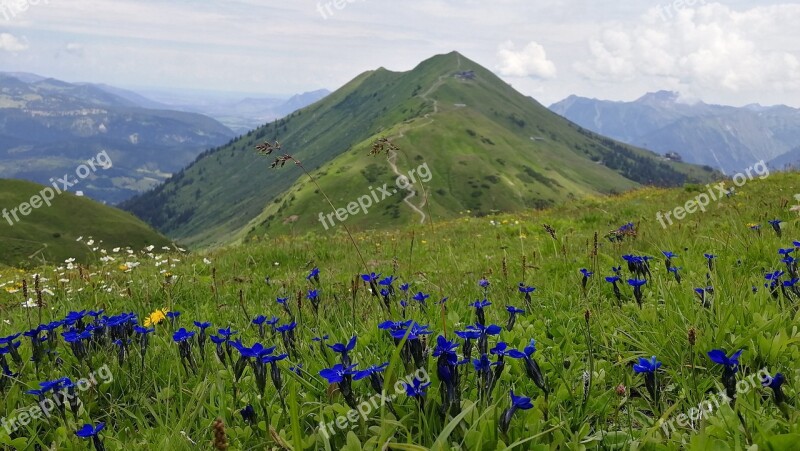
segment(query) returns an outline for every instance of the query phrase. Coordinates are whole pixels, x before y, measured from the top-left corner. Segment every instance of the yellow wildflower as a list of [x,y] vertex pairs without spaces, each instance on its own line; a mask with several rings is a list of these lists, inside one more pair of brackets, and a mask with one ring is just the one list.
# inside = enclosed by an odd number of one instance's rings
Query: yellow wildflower
[[150,327],[154,325],[159,324],[166,319],[166,313],[170,310],[166,309],[158,309],[153,312],[145,319],[144,324],[145,327]]

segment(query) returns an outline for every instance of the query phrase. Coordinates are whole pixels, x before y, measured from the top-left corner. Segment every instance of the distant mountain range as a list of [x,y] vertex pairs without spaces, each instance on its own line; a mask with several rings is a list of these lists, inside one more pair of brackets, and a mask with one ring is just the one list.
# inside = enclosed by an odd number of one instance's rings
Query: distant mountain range
[[238,134],[246,133],[267,123],[283,117],[299,109],[307,106],[329,95],[330,91],[323,89],[294,95],[288,98],[279,96],[259,97],[252,96],[242,97],[235,94],[227,94],[215,93],[211,95],[194,91],[184,91],[172,90],[168,92],[146,89],[141,92],[148,97],[157,101],[162,107],[176,110],[203,114],[215,118]]
[[732,174],[743,170],[763,160],[777,167],[780,157],[800,147],[800,110],[783,105],[767,107],[756,105],[737,107],[684,102],[677,93],[664,91],[647,94],[633,102],[619,102],[571,96],[550,106],[551,110],[584,128],[629,144],[645,148],[674,157],[679,156],[685,162],[710,166]]
[[[280,155],[287,153],[302,161],[337,208],[351,208],[355,200],[373,195],[369,211],[350,215],[347,224],[351,230],[385,227],[421,220],[429,214],[441,219],[462,214],[483,215],[498,212],[552,206],[578,196],[619,192],[643,185],[671,186],[689,182],[706,182],[719,175],[710,169],[670,161],[654,153],[614,141],[573,124],[520,93],[486,69],[455,52],[430,58],[409,72],[393,72],[382,68],[364,73],[325,98],[278,121],[259,128],[225,146],[202,154],[195,162],[157,188],[120,205],[163,232],[189,245],[200,246],[289,232],[338,230],[336,220],[323,226],[318,219],[324,214],[333,214],[318,189],[292,162],[281,169],[269,169],[272,158],[257,155],[253,147],[266,140],[281,142]],[[399,151],[372,157],[367,156],[374,143],[385,138],[399,147]],[[418,174],[411,190],[394,189],[399,175],[408,175],[414,169]],[[387,191],[376,195],[384,183]]]
[[110,169],[96,171],[77,188],[92,198],[109,203],[117,203],[154,186],[190,162],[203,151],[232,140],[234,133],[216,120],[199,114],[160,109],[159,105],[133,93],[104,85],[74,84],[30,74],[0,73],[0,177],[24,179],[46,184],[52,179],[75,173],[77,167],[104,150],[114,164]]
[[771,167],[782,170],[796,170],[800,169],[800,145],[798,147],[789,152],[786,153],[777,158],[773,159],[770,163]]

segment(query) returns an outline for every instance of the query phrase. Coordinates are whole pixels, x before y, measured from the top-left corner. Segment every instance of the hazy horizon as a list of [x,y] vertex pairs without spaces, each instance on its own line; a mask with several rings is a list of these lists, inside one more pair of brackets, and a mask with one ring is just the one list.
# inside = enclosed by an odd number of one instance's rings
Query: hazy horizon
[[627,102],[651,91],[670,90],[711,103],[738,106],[754,104],[800,106],[800,5],[778,1],[748,2],[742,1],[712,2],[703,0],[641,1],[634,5],[608,1],[548,0],[532,4],[523,0],[509,0],[493,4],[467,0],[411,0],[400,5],[371,0],[315,0],[287,3],[274,1],[224,0],[205,5],[187,1],[75,0],[69,3],[53,0],[0,0],[0,72],[30,72],[71,82],[103,83],[132,90],[192,90],[262,97],[287,96],[319,89],[335,90],[359,74],[380,67],[403,72],[431,56],[455,50],[493,71],[521,92],[547,105],[571,95]]

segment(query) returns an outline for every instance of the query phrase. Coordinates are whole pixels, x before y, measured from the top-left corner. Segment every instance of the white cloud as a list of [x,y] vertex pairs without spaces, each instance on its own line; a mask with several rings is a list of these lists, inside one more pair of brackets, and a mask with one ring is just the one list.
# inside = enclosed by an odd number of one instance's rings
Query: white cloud
[[84,46],[78,43],[70,42],[65,45],[64,51],[69,54],[80,57],[84,55]]
[[586,78],[605,81],[626,81],[645,78],[662,86],[679,86],[695,95],[710,91],[737,93],[753,91],[800,91],[800,56],[795,45],[788,45],[787,37],[797,36],[796,24],[800,21],[800,5],[790,4],[754,7],[737,11],[716,2],[694,8],[683,8],[666,17],[661,9],[652,8],[643,15],[639,24],[625,27],[620,24],[609,24],[606,29],[589,40],[590,59],[575,64],[574,68]]
[[23,51],[28,49],[28,43],[20,40],[13,35],[8,33],[0,33],[0,51],[16,52]]
[[512,41],[507,41],[499,46],[497,53],[500,63],[496,68],[503,76],[520,77],[528,77],[544,79],[550,79],[555,78],[557,71],[555,64],[547,58],[545,49],[539,44],[533,41],[529,42],[523,49],[517,51],[515,45]]

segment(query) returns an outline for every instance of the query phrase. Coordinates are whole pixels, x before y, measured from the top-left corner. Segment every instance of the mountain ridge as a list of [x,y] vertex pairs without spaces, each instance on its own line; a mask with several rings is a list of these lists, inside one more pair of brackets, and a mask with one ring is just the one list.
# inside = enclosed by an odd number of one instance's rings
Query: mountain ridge
[[679,154],[685,162],[703,165],[709,165],[729,173],[739,172],[761,161],[770,161],[791,150],[800,139],[800,110],[783,105],[764,106],[758,105],[747,105],[742,107],[708,104],[698,100],[684,101],[678,92],[659,91],[652,93],[647,93],[633,101],[616,101],[592,99],[573,95],[551,105],[551,110],[583,127],[629,144],[650,149],[663,154]]
[[[280,233],[292,225],[302,230],[319,226],[310,211],[324,207],[317,199],[295,197],[298,190],[310,190],[307,180],[297,171],[267,171],[268,162],[253,151],[258,142],[279,140],[283,151],[299,159],[336,201],[363,194],[372,183],[391,179],[386,163],[365,158],[373,142],[382,137],[394,137],[403,151],[398,154],[397,165],[408,170],[427,160],[438,178],[430,188],[429,207],[435,214],[446,216],[457,214],[456,208],[470,209],[485,215],[494,209],[505,210],[546,206],[578,195],[622,191],[644,184],[671,185],[711,179],[712,172],[667,161],[646,150],[632,148],[578,128],[512,88],[493,73],[455,52],[426,59],[408,72],[395,72],[384,69],[365,71],[326,98],[275,123],[253,130],[241,139],[213,152],[206,152],[193,163],[159,187],[121,205],[160,230],[193,246],[213,245],[259,233]],[[388,224],[395,220],[407,220],[411,210],[399,210],[402,198],[397,198],[383,206],[380,216],[365,216],[364,221]],[[284,223],[290,210],[302,212],[299,222]],[[358,218],[354,226],[366,225]]]
[[216,120],[199,114],[143,108],[134,101],[91,84],[74,84],[28,74],[29,83],[7,74],[0,73],[0,177],[25,179],[47,184],[51,178],[70,172],[95,154],[107,152],[114,164],[109,170],[95,173],[90,182],[81,189],[89,196],[106,203],[116,203],[157,184],[169,174],[180,169],[202,151],[225,143],[234,137],[234,133]]

